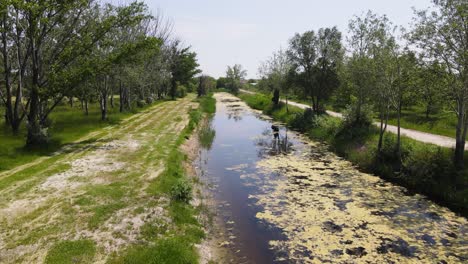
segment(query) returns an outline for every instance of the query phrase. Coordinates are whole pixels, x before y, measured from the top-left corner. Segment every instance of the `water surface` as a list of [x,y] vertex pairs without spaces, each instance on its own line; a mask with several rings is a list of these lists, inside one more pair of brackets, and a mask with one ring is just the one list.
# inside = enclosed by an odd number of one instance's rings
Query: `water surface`
[[274,140],[271,131],[272,121],[259,113],[250,109],[236,98],[227,94],[217,94],[217,111],[211,123],[212,128],[216,133],[214,141],[203,151],[197,164],[203,181],[209,185],[216,204],[217,217],[223,229],[220,246],[228,249],[232,256],[224,262],[241,263],[377,263],[462,263],[468,261],[467,220],[429,201],[420,195],[409,196],[403,188],[384,181],[377,177],[360,172],[349,163],[328,151],[325,145],[311,141],[281,127],[279,142]]

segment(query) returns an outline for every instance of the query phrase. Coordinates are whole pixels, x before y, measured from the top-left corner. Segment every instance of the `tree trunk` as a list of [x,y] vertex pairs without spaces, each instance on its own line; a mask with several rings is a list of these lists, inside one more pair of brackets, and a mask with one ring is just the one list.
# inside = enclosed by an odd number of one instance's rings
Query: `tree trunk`
[[175,100],[177,89],[177,83],[175,79],[172,79],[171,82],[170,95],[172,100]]
[[274,89],[274,92],[272,100],[275,105],[278,105],[280,101],[280,93],[279,89]]
[[128,87],[124,87],[125,99],[125,101],[126,109],[129,110],[131,109],[131,99],[130,92]]
[[84,101],[84,105],[85,115],[88,116],[89,114],[88,100],[87,99]]
[[454,163],[456,167],[456,168],[461,169],[464,167],[464,154],[465,144],[466,132],[465,103],[463,99],[459,99],[457,109],[458,118],[456,130],[456,144],[454,156]]
[[398,99],[400,100],[398,104],[397,115],[397,149],[398,161],[399,159],[400,167],[401,167],[402,158],[401,149],[401,115],[402,101],[401,103],[402,98]]
[[382,147],[383,143],[384,127],[384,113],[385,112],[381,111],[380,116],[380,126],[378,146],[378,152],[380,155]]
[[[12,127],[13,121],[13,113],[12,96],[10,74],[11,76],[11,66],[9,60],[8,51],[7,36],[7,30],[2,30],[2,55],[3,59],[4,77],[6,93],[5,112],[5,119],[8,125]],[[4,29],[6,29],[7,25],[7,16],[6,11],[2,18],[2,24]]]
[[315,113],[320,114],[321,113],[320,100],[319,96],[318,98],[317,96],[317,112]]
[[107,120],[107,109],[108,91],[108,78],[106,75],[104,78],[104,89],[101,90],[101,98],[100,102],[101,112],[101,120],[103,121]]
[[123,112],[124,102],[124,97],[122,85],[122,81],[120,79],[119,82],[119,97],[120,95],[119,101],[120,105],[119,108],[121,109],[119,109],[121,113]]
[[12,129],[14,134],[18,134],[20,126],[25,114],[26,109],[22,109],[22,113],[20,117],[20,105],[22,105],[23,94],[22,89],[23,91],[23,83],[26,64],[26,60],[23,64],[23,58],[21,52],[20,37],[20,33],[18,29],[19,25],[19,15],[17,10],[16,15],[16,30],[17,58],[17,62],[19,66],[18,78],[17,83],[16,98],[13,113],[13,118]]
[[40,107],[39,92],[39,47],[36,47],[35,36],[35,32],[36,22],[33,17],[35,15],[30,12],[29,16],[29,37],[31,48],[32,66],[32,79],[30,95],[30,107],[28,117],[28,130],[26,144],[30,146],[44,143],[46,139],[47,135],[43,135],[41,129],[41,125],[39,122]]
[[111,108],[114,108],[114,99],[113,90],[111,90],[110,98],[110,102]]
[[113,76],[111,79],[110,89],[110,93],[109,97],[111,108],[114,108],[114,92],[115,80]]

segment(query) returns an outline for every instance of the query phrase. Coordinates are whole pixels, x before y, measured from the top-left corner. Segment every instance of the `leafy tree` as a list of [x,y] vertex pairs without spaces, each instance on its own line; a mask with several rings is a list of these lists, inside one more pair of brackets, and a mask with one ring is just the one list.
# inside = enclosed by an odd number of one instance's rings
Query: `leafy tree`
[[422,65],[418,67],[418,84],[416,85],[417,89],[415,96],[417,96],[419,102],[423,104],[425,108],[425,115],[427,120],[431,114],[435,114],[442,106],[441,105],[442,101],[445,99],[446,95],[440,88],[443,87],[447,87],[446,80],[447,80],[446,76],[447,72],[442,65],[436,62],[434,62],[427,65]]
[[373,88],[377,85],[376,62],[374,59],[380,46],[385,43],[385,36],[387,36],[389,22],[386,16],[379,16],[369,11],[362,17],[354,17],[349,23],[349,30],[350,36],[348,39],[348,48],[350,52],[350,56],[346,63],[346,69],[349,83],[354,91],[356,98],[355,116],[356,118],[355,122],[360,123],[362,115],[361,110],[364,104],[369,104],[373,94]]
[[290,87],[290,83],[288,78],[290,71],[294,68],[286,52],[281,49],[278,51],[273,53],[273,55],[265,62],[261,65],[259,69],[259,73],[263,80],[267,82],[267,86],[274,94],[272,100],[275,105],[279,104],[280,95],[280,91],[284,92],[287,95]]
[[316,48],[317,37],[314,31],[308,31],[302,34],[297,34],[291,39],[289,44],[288,55],[290,59],[294,65],[296,74],[295,78],[295,82],[302,88],[302,92],[303,96],[307,97],[312,99],[312,107],[315,111],[317,109],[316,102],[313,97],[315,93],[313,92],[314,86],[314,68],[317,58],[317,46]]
[[196,74],[200,72],[196,58],[196,53],[190,51],[190,47],[181,47],[180,41],[175,41],[171,47],[171,65],[170,70],[172,75],[171,84],[170,95],[172,99],[175,99],[177,91],[177,84],[188,85],[191,80]]
[[226,88],[227,86],[227,79],[224,77],[219,77],[216,82],[216,88]]
[[319,29],[317,41],[317,51],[318,59],[315,72],[317,89],[316,101],[317,107],[316,111],[319,111],[321,107],[320,102],[329,98],[334,90],[339,87],[340,83],[338,76],[338,67],[340,67],[343,59],[343,50],[341,42],[341,34],[336,27],[331,28]]
[[406,50],[399,54],[395,61],[396,68],[395,81],[391,91],[390,101],[392,102],[393,106],[397,113],[397,134],[396,151],[398,158],[400,162],[402,161],[401,144],[401,113],[404,103],[408,101],[408,96],[412,94],[410,90],[414,89],[416,82],[417,78],[416,73],[416,59],[415,54]]
[[296,80],[303,90],[304,95],[311,98],[313,111],[316,113],[323,111],[322,102],[330,97],[334,89],[339,86],[338,71],[338,67],[342,61],[343,53],[341,42],[341,34],[336,27],[331,28],[319,29],[317,34],[313,31],[308,31],[302,34],[296,34],[290,41],[290,46],[288,54],[296,69],[297,76]]
[[225,87],[233,93],[236,94],[238,93],[240,88],[241,88],[242,82],[247,74],[247,72],[243,69],[241,65],[237,64],[233,65],[235,66],[228,66],[226,73],[226,83],[227,87]]
[[458,168],[462,168],[464,156],[466,136],[468,131],[468,68],[468,34],[468,5],[465,0],[433,0],[433,12],[425,10],[416,12],[418,19],[418,23],[412,32],[411,39],[425,58],[444,65],[447,72],[447,85],[445,88],[453,103],[453,108],[457,116],[456,137],[456,144],[454,158],[454,163]]
[[216,79],[206,75],[201,75],[198,79],[198,84],[197,93],[198,97],[200,97],[206,95],[216,88]]

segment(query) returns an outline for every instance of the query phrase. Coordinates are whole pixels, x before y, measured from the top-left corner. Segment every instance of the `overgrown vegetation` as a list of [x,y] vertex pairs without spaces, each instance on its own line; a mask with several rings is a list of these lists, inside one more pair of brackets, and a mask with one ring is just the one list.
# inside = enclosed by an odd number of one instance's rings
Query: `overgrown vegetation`
[[[184,163],[187,159],[186,155],[180,151],[179,147],[190,135],[207,114],[212,114],[215,110],[215,99],[210,96],[206,96],[196,99],[199,103],[199,108],[190,110],[190,121],[172,146],[166,164],[165,162],[166,169],[147,187],[147,192],[152,195],[157,197],[162,196],[171,197],[169,208],[169,212],[172,220],[177,228],[170,234],[161,238],[158,233],[146,232],[144,234],[146,239],[151,242],[147,245],[132,246],[120,256],[113,259],[110,263],[178,263],[182,264],[189,263],[197,263],[199,257],[194,245],[201,242],[205,235],[203,229],[196,216],[199,212],[199,208],[194,208],[189,203],[193,196],[192,192],[193,190],[191,178],[186,173],[184,167]],[[149,227],[143,230],[148,230]]]
[[[411,191],[425,194],[432,199],[449,207],[465,216],[468,215],[468,170],[457,171],[452,161],[452,150],[422,143],[402,136],[402,165],[395,147],[396,135],[390,134],[385,134],[381,151],[377,149],[379,137],[379,130],[367,122],[358,124],[326,115],[316,115],[311,111],[289,106],[289,114],[287,113],[285,104],[281,103],[276,107],[270,100],[268,96],[259,94],[243,94],[239,96],[252,108],[258,109],[298,131],[307,135],[313,139],[323,141],[330,145],[331,150],[344,157],[360,167],[364,171],[374,173],[385,179],[393,181],[406,187]],[[355,119],[351,116],[348,120]]]
[[[463,170],[466,137],[468,129],[468,95],[467,68],[467,45],[468,27],[466,26],[468,6],[464,0],[431,0],[432,5],[425,10],[414,10],[414,23],[407,29],[397,26],[384,14],[377,14],[370,10],[366,13],[359,16],[353,16],[348,22],[348,37],[343,41],[341,32],[335,27],[327,27],[295,34],[289,41],[288,50],[275,52],[259,67],[260,77],[254,88],[266,92],[273,92],[272,100],[278,106],[280,96],[287,100],[291,98],[310,105],[314,113],[323,113],[328,106],[335,110],[346,111],[349,117],[347,122],[354,127],[363,126],[373,118],[381,122],[377,147],[380,153],[388,123],[397,126],[395,146],[398,157],[403,156],[401,127],[450,136],[455,138],[455,149],[452,159],[459,170]],[[400,168],[403,163],[400,157]]]

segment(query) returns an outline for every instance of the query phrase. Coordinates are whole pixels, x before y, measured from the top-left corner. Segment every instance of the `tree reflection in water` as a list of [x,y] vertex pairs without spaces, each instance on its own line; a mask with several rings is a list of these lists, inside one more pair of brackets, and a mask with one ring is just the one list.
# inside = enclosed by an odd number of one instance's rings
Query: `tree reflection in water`
[[288,129],[284,127],[284,130],[280,129],[280,134],[278,139],[275,139],[273,133],[271,129],[267,128],[262,133],[262,135],[255,139],[255,145],[258,146],[257,151],[260,158],[267,156],[273,156],[282,154],[286,154],[290,153],[293,149],[293,143],[288,140]]

